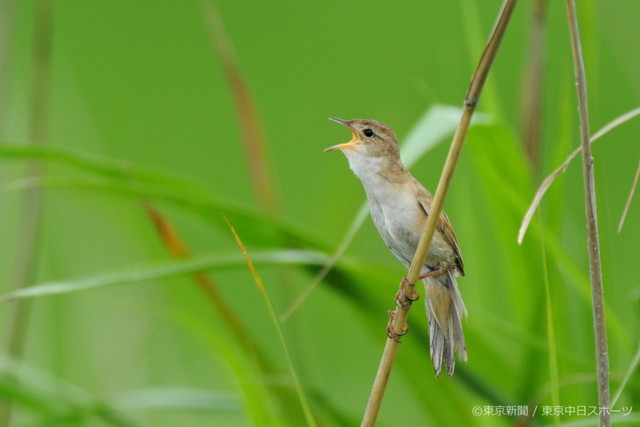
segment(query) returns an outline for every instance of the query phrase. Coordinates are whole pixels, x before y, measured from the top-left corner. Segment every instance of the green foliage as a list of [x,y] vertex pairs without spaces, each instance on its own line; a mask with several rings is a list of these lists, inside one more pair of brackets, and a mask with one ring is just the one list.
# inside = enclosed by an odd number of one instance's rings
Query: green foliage
[[[268,150],[256,159],[270,165],[278,207],[271,211],[260,206],[250,179],[252,150],[243,144],[233,94],[211,41],[199,2],[54,2],[50,86],[46,94],[46,140],[31,142],[32,34],[37,25],[31,1],[16,4],[5,31],[0,106],[0,308],[4,356],[0,360],[0,401],[13,407],[13,425],[115,426],[300,425],[306,415],[291,372],[295,370],[318,425],[358,425],[386,338],[387,316],[403,271],[377,235],[369,219],[357,220],[365,195],[342,156],[323,154],[321,149],[348,140],[346,131],[325,118],[374,118],[389,124],[403,140],[403,158],[428,189],[435,190],[450,139],[472,70],[501,2],[489,1],[382,3],[216,2],[263,127]],[[532,165],[520,141],[521,81],[529,53],[525,50],[532,5],[521,1],[498,54],[445,205],[460,240],[467,276],[459,282],[470,316],[464,323],[470,362],[458,364],[455,378],[433,378],[423,304],[414,305],[382,408],[379,425],[498,426],[529,422],[516,417],[472,414],[473,407],[528,406],[532,425],[597,425],[595,416],[542,415],[545,404],[569,407],[597,405],[591,303],[579,158],[552,184],[521,246],[516,241],[519,225],[541,179],[560,164],[579,141],[566,18],[562,2],[547,2],[541,164]],[[616,230],[638,165],[640,121],[636,118],[602,137],[594,148],[613,397],[620,390],[615,410],[634,407],[630,414],[614,413],[613,422],[631,425],[640,421],[640,355],[639,221],[637,200],[633,200],[621,234]],[[593,130],[640,105],[639,65],[631,41],[640,38],[638,1],[579,2]],[[175,260],[140,204],[150,201],[174,227],[193,255]],[[31,301],[22,354],[17,359],[7,355],[14,308]],[[208,273],[245,334],[238,336],[227,317],[197,285],[193,274]],[[270,298],[267,307],[221,213],[227,216],[245,245]],[[29,287],[13,289],[22,260],[19,249],[33,230],[37,238],[28,265]],[[41,188],[42,206],[35,211],[24,211],[25,194]],[[323,280],[294,310],[289,310],[320,274]],[[42,175],[24,173],[27,164],[42,165]],[[35,229],[24,229],[29,214],[40,218]],[[277,329],[271,319],[290,312]]]

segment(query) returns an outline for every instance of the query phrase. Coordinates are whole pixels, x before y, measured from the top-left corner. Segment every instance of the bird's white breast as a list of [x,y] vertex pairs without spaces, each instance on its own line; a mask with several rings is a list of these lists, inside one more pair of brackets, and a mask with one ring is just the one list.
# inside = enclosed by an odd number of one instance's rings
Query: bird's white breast
[[[383,159],[363,156],[348,156],[350,167],[362,182],[366,192],[374,224],[385,243],[398,259],[408,266],[411,262],[421,236],[426,219],[426,215],[417,197],[414,186],[416,181],[391,182],[379,173],[383,166]],[[453,256],[452,250],[437,231],[432,241],[426,265],[433,267],[439,267],[443,263],[448,264]]]
[[404,264],[409,265],[418,243],[426,217],[419,204],[414,192],[403,183],[392,183],[378,175],[369,175],[361,178],[367,195],[373,221],[381,237],[389,248]]

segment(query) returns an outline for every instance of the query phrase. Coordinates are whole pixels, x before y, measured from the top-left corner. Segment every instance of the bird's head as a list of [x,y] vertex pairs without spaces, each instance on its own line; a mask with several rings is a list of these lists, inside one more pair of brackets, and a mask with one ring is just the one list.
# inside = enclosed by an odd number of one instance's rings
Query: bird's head
[[359,157],[386,157],[392,160],[399,159],[399,150],[397,137],[393,131],[383,123],[373,120],[345,120],[337,118],[329,118],[347,127],[352,132],[353,136],[349,142],[333,146],[323,150],[325,151],[341,150],[348,158]]

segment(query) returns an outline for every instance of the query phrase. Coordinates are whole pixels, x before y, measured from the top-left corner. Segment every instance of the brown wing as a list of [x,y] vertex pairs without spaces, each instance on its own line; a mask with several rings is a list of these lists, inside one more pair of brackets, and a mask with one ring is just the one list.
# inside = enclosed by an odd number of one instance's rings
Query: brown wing
[[[464,276],[464,267],[462,258],[459,247],[458,241],[454,230],[447,215],[442,211],[437,225],[437,229],[453,249],[456,256],[456,266],[461,276]],[[433,197],[423,186],[419,185],[419,189],[416,196],[421,206],[427,215],[429,215]]]

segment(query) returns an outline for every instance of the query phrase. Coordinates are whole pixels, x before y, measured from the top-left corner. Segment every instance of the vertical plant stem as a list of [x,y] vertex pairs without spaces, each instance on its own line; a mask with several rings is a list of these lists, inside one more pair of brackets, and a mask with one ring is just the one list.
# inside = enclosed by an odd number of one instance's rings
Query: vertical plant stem
[[269,297],[263,282],[254,265],[242,241],[231,223],[223,213],[222,215],[230,229],[244,257],[262,296],[268,312],[279,338],[284,353],[285,359],[289,367],[290,373],[302,407],[307,425],[313,427],[317,425],[310,407],[309,403],[295,369],[292,360],[286,341]]
[[[49,99],[52,14],[52,0],[40,0],[36,2],[35,17],[35,29],[32,64],[31,109],[29,129],[29,141],[36,146],[45,144],[47,126],[47,108]],[[37,254],[37,244],[41,219],[42,190],[38,185],[25,191],[22,210],[21,237],[17,248],[13,276],[13,289],[17,290],[30,285],[36,272]],[[20,360],[23,353],[30,315],[30,301],[24,300],[16,303],[7,320],[7,332],[4,350],[8,355],[16,360]],[[25,174],[27,179],[36,180],[43,175],[43,166],[39,163],[27,163]],[[0,425],[5,426],[11,424],[12,406],[10,402],[0,407]]]
[[522,91],[521,128],[522,140],[530,161],[535,171],[539,171],[540,165],[540,150],[542,123],[541,119],[543,98],[544,54],[545,28],[545,15],[547,0],[534,0],[530,27],[529,54],[529,60],[525,70]]
[[[542,214],[539,207],[538,214],[540,229],[539,235],[541,246],[545,297],[546,315],[547,337],[550,385],[552,403],[555,407],[560,405],[560,391],[558,369],[558,355],[556,343],[556,338],[554,325],[552,300],[547,259],[546,247],[542,225]],[[557,426],[561,425],[559,416],[554,416],[554,424]]]
[[586,77],[574,0],[566,0],[568,18],[576,84],[577,88],[583,167],[583,176],[585,191],[587,238],[592,294],[596,355],[598,392],[600,412],[600,425],[604,427],[610,426],[610,411],[609,367],[602,276],[597,219],[597,209],[594,173],[594,161],[591,152]]
[[[396,307],[392,328],[397,334],[406,330],[406,321],[410,307],[409,297],[415,292],[415,285],[425,261],[443,206],[468,129],[473,114],[475,110],[486,79],[513,11],[518,0],[504,0],[487,44],[472,78],[468,92],[465,99],[463,113],[459,124],[454,136],[448,155],[423,232],[407,276],[409,284],[405,287],[405,291]],[[399,344],[396,340],[388,337],[362,422],[362,426],[373,426],[377,418]]]

